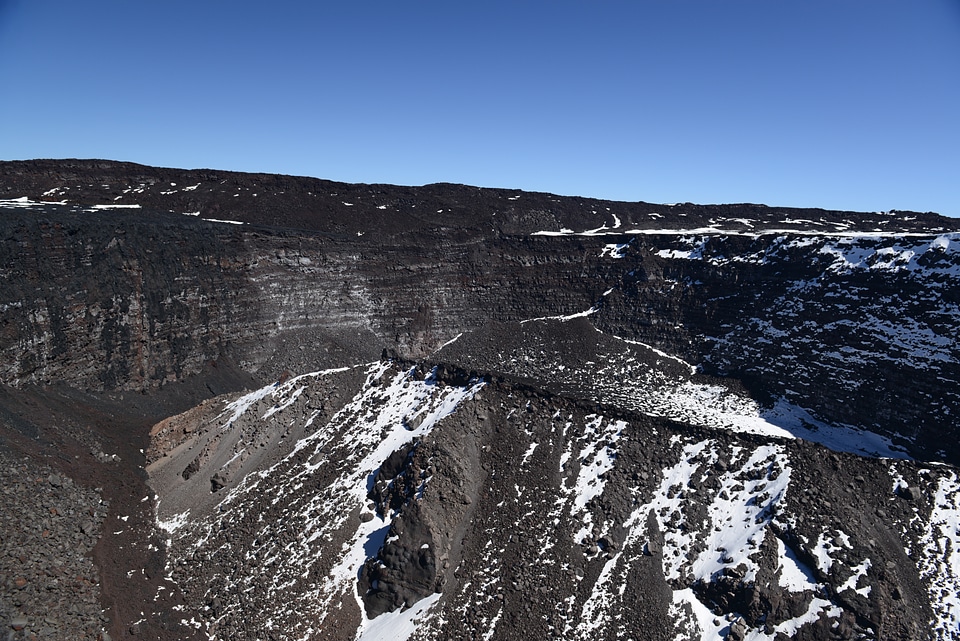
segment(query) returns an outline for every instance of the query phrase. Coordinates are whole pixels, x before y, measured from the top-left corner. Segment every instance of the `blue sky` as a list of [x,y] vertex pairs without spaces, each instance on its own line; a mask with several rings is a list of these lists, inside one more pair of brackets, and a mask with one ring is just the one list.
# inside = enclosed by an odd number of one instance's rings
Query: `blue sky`
[[911,209],[960,216],[960,8],[958,0],[706,1],[558,2],[301,2],[77,0],[0,0],[0,159],[81,157],[127,160],[153,165],[311,175],[340,181],[409,184],[453,182],[625,200],[712,203],[746,202],[859,210]]

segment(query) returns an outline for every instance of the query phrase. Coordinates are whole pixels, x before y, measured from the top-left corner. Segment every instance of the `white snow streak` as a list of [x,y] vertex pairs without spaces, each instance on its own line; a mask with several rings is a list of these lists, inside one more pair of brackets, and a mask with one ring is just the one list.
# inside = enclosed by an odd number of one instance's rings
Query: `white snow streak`
[[441,593],[436,593],[423,599],[407,610],[399,610],[383,614],[370,621],[358,634],[355,641],[405,641],[417,630],[418,626],[432,607],[440,599]]
[[954,472],[940,479],[937,486],[932,513],[924,536],[920,542],[922,549],[918,564],[921,578],[926,582],[931,604],[935,616],[932,633],[937,641],[956,640],[960,627],[960,482]]

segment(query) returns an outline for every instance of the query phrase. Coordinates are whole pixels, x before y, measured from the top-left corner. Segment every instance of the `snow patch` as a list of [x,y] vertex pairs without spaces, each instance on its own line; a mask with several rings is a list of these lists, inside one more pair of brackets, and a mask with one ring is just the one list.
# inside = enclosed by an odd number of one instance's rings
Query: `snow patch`
[[600,310],[595,306],[585,311],[568,315],[549,316],[533,318],[520,321],[520,324],[525,324],[531,322],[549,320],[556,320],[564,322],[578,318],[587,317],[598,312]]
[[926,583],[931,605],[934,611],[933,634],[937,641],[955,640],[960,625],[960,482],[954,472],[946,476],[939,479],[933,501],[934,505],[924,535],[920,541],[921,552],[918,564],[921,579]]
[[174,534],[179,529],[185,525],[188,521],[190,510],[183,511],[184,512],[174,515],[168,519],[164,520],[157,517],[156,521],[158,528],[163,530],[169,534]]
[[616,259],[620,259],[624,257],[624,253],[629,244],[629,243],[614,244],[606,244],[602,250],[601,249],[600,257],[608,257]]
[[399,610],[382,614],[374,619],[366,621],[359,631],[356,641],[406,641],[413,634],[429,615],[431,609],[443,595],[435,593],[418,602],[413,606],[405,610]]
[[818,586],[813,573],[803,562],[798,559],[794,551],[786,546],[781,539],[777,538],[779,579],[779,585],[791,592],[802,592],[810,590],[815,590]]
[[220,223],[230,224],[237,225],[247,224],[241,221],[215,219],[206,218],[202,219],[209,222]]

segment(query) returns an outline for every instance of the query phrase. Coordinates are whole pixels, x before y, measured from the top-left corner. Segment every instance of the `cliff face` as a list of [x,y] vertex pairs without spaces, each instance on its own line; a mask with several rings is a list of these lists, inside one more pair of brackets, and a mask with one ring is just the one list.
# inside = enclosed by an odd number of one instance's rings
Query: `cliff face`
[[[954,417],[960,414],[960,223],[931,214],[868,214],[763,207],[621,203],[460,186],[346,185],[305,178],[162,169],[102,161],[37,161],[0,164],[0,377],[4,386],[1,445],[54,460],[58,442],[103,455],[106,428],[70,415],[70,397],[117,418],[111,438],[151,439],[144,456],[134,446],[120,467],[131,475],[147,467],[169,537],[167,565],[181,593],[141,623],[157,635],[221,638],[351,638],[383,612],[433,613],[423,638],[477,634],[508,638],[532,629],[561,638],[617,638],[644,629],[649,639],[713,633],[731,638],[794,632],[800,637],[922,638],[930,622],[949,630],[952,613],[935,595],[953,571],[926,553],[905,558],[902,549],[929,549],[916,527],[936,524],[955,497],[950,468],[960,460]],[[218,394],[333,369],[235,403]],[[123,620],[125,580],[117,570],[103,597]],[[705,552],[742,544],[741,535],[754,542],[715,567]],[[719,514],[728,509],[759,527],[727,532]],[[200,617],[196,626],[170,616],[175,603]],[[885,461],[878,456],[948,463],[942,468]],[[281,592],[301,594],[305,610],[289,611]],[[149,514],[128,530],[150,540]],[[783,584],[793,565],[801,568],[796,591]],[[247,585],[275,586],[240,599]],[[290,544],[311,551],[302,558],[287,554]],[[900,598],[911,604],[911,615],[896,614]],[[676,609],[677,631],[662,621]],[[852,505],[860,520],[845,528]],[[277,526],[294,514],[302,525]],[[529,534],[545,518],[548,531]]]
[[[922,215],[887,215],[777,210],[755,206],[716,208],[613,203],[459,187],[400,188],[335,184],[308,179],[165,170],[107,163],[5,163],[3,178],[18,197],[67,199],[56,205],[8,202],[2,221],[2,380],[11,385],[65,381],[85,389],[150,389],[197,372],[222,354],[268,381],[285,370],[300,371],[369,360],[388,347],[413,358],[427,355],[451,338],[494,321],[511,321],[597,309],[593,319],[601,330],[661,347],[712,374],[738,378],[762,401],[784,399],[810,409],[824,420],[862,426],[898,439],[924,456],[958,460],[949,435],[960,405],[956,341],[959,257],[954,221]],[[150,211],[160,206],[208,212],[251,224],[213,223],[196,216]],[[298,232],[270,225],[289,220],[308,228]]]
[[[438,232],[377,244],[329,238],[321,234],[264,229],[254,231],[178,217],[149,215],[140,221],[127,214],[74,212],[50,206],[8,211],[2,222],[8,243],[4,247],[5,356],[3,374],[8,385],[66,380],[86,389],[149,389],[196,372],[203,363],[226,351],[246,367],[274,378],[284,368],[310,364],[336,363],[378,355],[383,347],[394,347],[421,356],[462,330],[480,326],[487,318],[521,318],[559,308],[577,309],[590,304],[600,283],[565,274],[571,244],[521,239],[507,242],[492,255],[472,242],[450,243]],[[525,266],[533,254],[544,268],[535,270]],[[529,286],[537,288],[534,296],[519,296]]]

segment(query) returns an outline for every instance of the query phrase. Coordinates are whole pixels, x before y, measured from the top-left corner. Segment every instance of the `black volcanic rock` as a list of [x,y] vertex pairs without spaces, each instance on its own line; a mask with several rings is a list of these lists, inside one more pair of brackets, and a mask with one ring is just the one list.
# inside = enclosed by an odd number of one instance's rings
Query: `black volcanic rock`
[[[960,223],[934,214],[841,212],[741,205],[623,203],[457,185],[350,185],[300,177],[156,168],[107,161],[0,162],[0,453],[70,489],[67,503],[92,509],[70,537],[101,533],[92,557],[98,568],[103,619],[59,603],[44,606],[79,635],[168,639],[363,638],[388,622],[399,630],[417,620],[420,638],[776,638],[957,639],[955,521],[960,517],[955,416],[960,415]],[[50,517],[40,503],[3,526],[18,541]],[[38,616],[13,609],[16,581],[0,593],[3,616]]]

